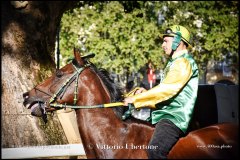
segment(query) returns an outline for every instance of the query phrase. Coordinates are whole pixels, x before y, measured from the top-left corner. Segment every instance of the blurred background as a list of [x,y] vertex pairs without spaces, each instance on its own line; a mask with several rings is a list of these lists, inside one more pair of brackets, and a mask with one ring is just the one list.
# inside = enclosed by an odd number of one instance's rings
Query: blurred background
[[97,2],[89,3],[79,2],[79,7],[75,8],[64,13],[62,18],[59,33],[60,48],[61,58],[60,65],[63,66],[72,58],[73,47],[81,48],[82,54],[95,53],[96,57],[91,60],[95,65],[106,69],[110,72],[113,79],[128,90],[136,86],[140,86],[144,84],[150,84],[147,80],[148,61],[152,61],[156,81],[155,85],[159,83],[161,73],[167,60],[161,47],[162,42],[158,35],[168,27],[175,24],[182,25],[189,29],[192,35],[191,40],[193,47],[190,51],[199,65],[200,73],[200,84],[213,84],[223,80],[231,83],[238,84],[239,61],[238,54],[239,50],[238,23],[238,2],[234,1],[159,1],[107,1],[103,2]]

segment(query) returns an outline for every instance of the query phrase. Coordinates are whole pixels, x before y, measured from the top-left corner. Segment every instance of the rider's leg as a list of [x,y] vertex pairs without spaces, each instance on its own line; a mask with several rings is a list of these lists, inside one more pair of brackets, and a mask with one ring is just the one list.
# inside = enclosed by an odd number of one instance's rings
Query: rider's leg
[[[151,145],[156,147],[156,149],[148,149],[147,151],[149,160],[150,159],[166,159],[169,152],[174,145],[179,139],[180,137],[184,135],[183,133],[174,123],[167,119],[162,119],[156,124],[154,133],[149,143],[149,146]],[[148,147],[151,148],[153,148],[152,147]]]

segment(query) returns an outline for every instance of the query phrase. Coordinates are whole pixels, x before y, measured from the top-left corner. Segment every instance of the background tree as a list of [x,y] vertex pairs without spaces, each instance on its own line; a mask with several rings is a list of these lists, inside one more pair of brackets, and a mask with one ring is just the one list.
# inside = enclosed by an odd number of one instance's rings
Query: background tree
[[108,1],[104,2],[99,2],[85,5],[81,8],[77,8],[64,14],[61,23],[61,40],[60,45],[64,63],[71,57],[71,48],[74,46],[81,48],[83,53],[96,52],[96,57],[92,61],[99,66],[107,69],[112,72],[120,74],[126,71],[126,67],[131,72],[136,72],[146,63],[148,59],[152,59],[157,68],[163,68],[166,61],[164,57],[159,35],[165,28],[174,24],[178,24],[183,25],[190,29],[192,33],[192,41],[193,47],[191,51],[199,65],[201,74],[203,73],[208,61],[213,59],[219,62],[230,53],[231,57],[235,64],[238,64],[238,2],[236,1],[145,1]]
[[23,106],[23,99],[22,94],[32,88],[41,81],[50,75],[55,70],[54,55],[54,49],[56,37],[56,31],[61,19],[63,12],[76,6],[76,2],[62,1],[43,2],[39,1],[1,1],[1,35],[2,39],[1,56],[2,60],[1,77],[2,82],[1,87],[2,109],[2,126],[1,135],[3,148],[38,145],[62,144],[67,143],[67,141],[60,124],[56,116],[49,116],[49,122],[45,125],[43,124],[41,119],[31,116],[30,111]]

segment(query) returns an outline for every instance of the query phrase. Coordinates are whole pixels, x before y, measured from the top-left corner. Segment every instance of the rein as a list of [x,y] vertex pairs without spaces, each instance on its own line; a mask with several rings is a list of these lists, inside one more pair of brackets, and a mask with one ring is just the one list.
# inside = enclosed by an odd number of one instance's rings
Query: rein
[[121,106],[125,105],[122,103],[124,102],[117,102],[115,103],[110,103],[97,105],[87,106],[81,106],[73,105],[59,104],[55,104],[57,103],[50,104],[50,106],[58,108],[65,108],[80,109],[84,109],[99,108],[107,108]]

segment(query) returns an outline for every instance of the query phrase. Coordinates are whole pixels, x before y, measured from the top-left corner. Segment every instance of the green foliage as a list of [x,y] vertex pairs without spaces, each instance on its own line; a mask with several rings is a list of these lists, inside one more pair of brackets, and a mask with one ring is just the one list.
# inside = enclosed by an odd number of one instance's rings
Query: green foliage
[[[157,69],[163,67],[166,60],[161,46],[161,42],[159,35],[165,28],[174,24],[179,24],[188,28],[192,33],[192,41],[193,47],[191,51],[195,58],[201,69],[210,59],[222,60],[225,55],[231,52],[233,57],[238,57],[238,1],[144,1],[103,1],[90,4],[89,2],[83,3],[81,7],[76,8],[73,10],[65,13],[62,18],[61,26],[60,41],[61,53],[63,57],[62,61],[66,63],[69,58],[73,56],[73,47],[81,48],[83,55],[92,52],[96,54],[92,62],[101,67],[116,73],[122,73],[128,68],[130,72],[137,71],[151,58]],[[159,12],[163,15],[165,20],[163,24],[158,24],[158,16]]]
[[74,46],[82,49],[83,55],[93,51],[96,55],[92,62],[99,66],[118,73],[122,73],[127,67],[131,71],[137,71],[140,67],[146,63],[148,59],[153,59],[155,63],[161,65],[160,60],[161,62],[161,49],[158,35],[159,31],[155,20],[150,20],[151,16],[146,13],[150,9],[141,7],[140,9],[134,9],[128,14],[121,3],[117,1],[112,1],[110,2],[100,3],[100,2],[90,7],[87,3],[84,7],[74,9],[73,13],[67,12],[62,18],[60,41],[61,51],[64,57],[72,56],[73,48]]

